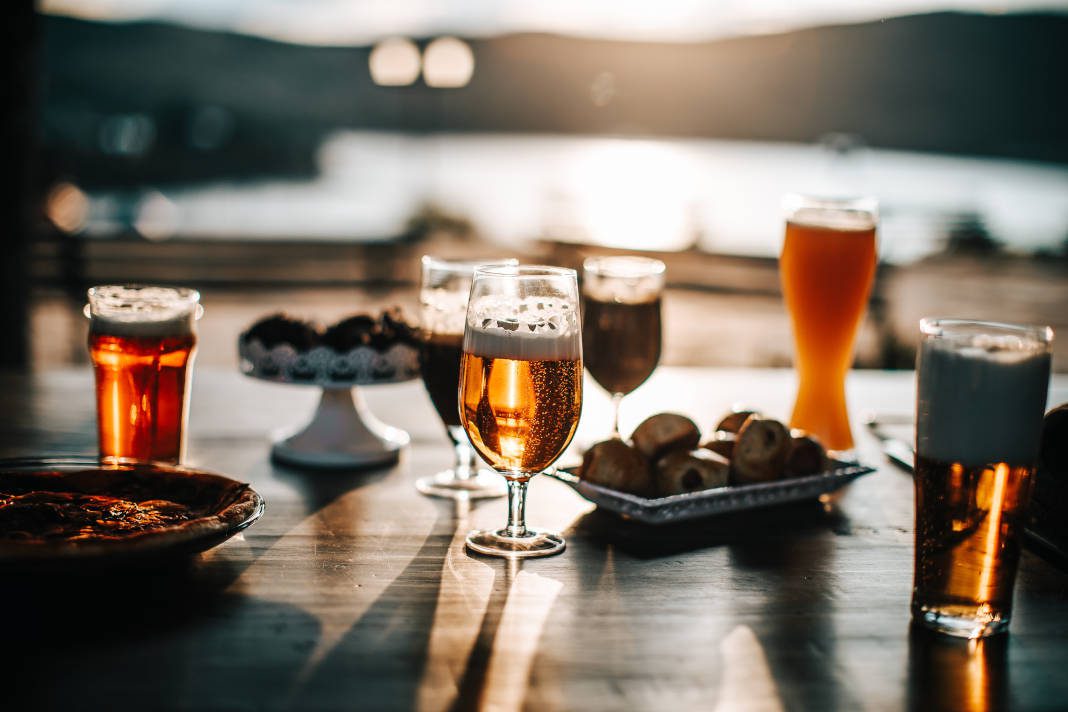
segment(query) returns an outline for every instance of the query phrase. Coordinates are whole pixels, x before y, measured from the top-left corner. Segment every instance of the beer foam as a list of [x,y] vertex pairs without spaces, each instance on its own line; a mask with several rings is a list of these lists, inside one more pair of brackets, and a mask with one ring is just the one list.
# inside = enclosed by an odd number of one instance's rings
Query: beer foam
[[421,315],[422,326],[425,330],[435,333],[448,333],[463,334],[464,328],[469,290],[461,291],[443,288],[425,288],[420,291]]
[[600,302],[636,305],[654,302],[660,297],[662,290],[662,279],[637,278],[633,280],[616,278],[612,279],[594,278],[584,281],[583,291],[586,296]]
[[829,229],[843,231],[865,231],[874,229],[876,225],[876,220],[870,212],[861,210],[849,210],[837,208],[805,207],[797,210],[789,216],[789,222],[806,227]]
[[480,356],[521,360],[574,360],[581,358],[581,335],[578,323],[578,315],[572,304],[555,299],[540,297],[512,298],[489,296],[475,299],[469,310],[463,350]]
[[180,288],[125,286],[104,286],[92,288],[89,292],[89,303],[90,329],[93,333],[132,337],[184,336],[193,333],[195,321],[198,317],[199,295],[195,290]]
[[925,340],[920,347],[918,365],[917,450],[921,456],[946,462],[959,462],[970,467],[1000,462],[1016,465],[1032,465],[1037,456],[1047,395],[1050,367],[1050,356],[1041,342],[1027,337],[978,335],[965,342],[936,339]]

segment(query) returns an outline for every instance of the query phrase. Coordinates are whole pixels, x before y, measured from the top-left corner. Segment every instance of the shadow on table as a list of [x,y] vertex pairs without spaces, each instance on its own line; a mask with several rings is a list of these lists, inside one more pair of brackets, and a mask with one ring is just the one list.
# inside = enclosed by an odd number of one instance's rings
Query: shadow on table
[[356,489],[378,482],[394,471],[394,467],[362,470],[299,469],[271,462],[269,466],[274,478],[292,487],[305,503],[304,516],[311,515],[326,507],[340,497]]
[[132,707],[154,709],[210,707],[224,709],[257,709],[271,707],[288,689],[321,632],[317,619],[295,607],[223,591],[233,578],[229,573],[201,570],[197,576],[190,575],[195,563],[188,560],[160,567],[70,575],[36,573],[32,576],[0,575],[5,604],[5,637],[18,655],[14,685],[4,686],[12,697],[9,709],[114,709]]
[[583,516],[565,534],[565,538],[583,539],[602,548],[609,546],[640,559],[655,559],[718,546],[750,545],[754,555],[758,555],[765,542],[828,531],[841,532],[848,531],[848,519],[836,506],[807,501],[774,507],[726,514],[702,519],[656,526],[623,519],[616,515],[597,509]]
[[[928,711],[951,710],[958,712],[983,712],[1008,708],[1009,675],[1007,666],[1008,634],[970,641],[939,635],[921,626],[912,624],[909,631],[908,709]],[[1053,700],[1048,700],[1050,704],[1057,706]]]

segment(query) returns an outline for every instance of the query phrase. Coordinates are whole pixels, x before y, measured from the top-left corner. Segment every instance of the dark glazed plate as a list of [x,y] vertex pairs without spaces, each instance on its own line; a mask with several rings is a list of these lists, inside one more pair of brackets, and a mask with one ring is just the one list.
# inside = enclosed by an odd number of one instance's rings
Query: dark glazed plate
[[0,566],[37,566],[63,568],[134,561],[150,562],[197,553],[218,545],[254,523],[264,513],[264,500],[248,485],[204,470],[155,464],[127,463],[102,463],[94,459],[34,459],[0,460]]
[[648,524],[659,525],[816,498],[839,489],[861,476],[875,471],[875,468],[855,463],[834,462],[832,469],[819,474],[751,485],[722,487],[690,493],[650,499],[614,490],[584,481],[571,472],[563,469],[549,475],[569,485],[585,498],[600,507],[624,517]]

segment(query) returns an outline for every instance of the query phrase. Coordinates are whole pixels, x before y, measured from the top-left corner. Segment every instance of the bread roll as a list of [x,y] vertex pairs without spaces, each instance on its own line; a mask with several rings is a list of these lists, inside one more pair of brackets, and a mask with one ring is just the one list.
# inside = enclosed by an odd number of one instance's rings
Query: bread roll
[[735,409],[722,418],[716,428],[716,432],[724,432],[737,434],[748,419],[752,416],[760,414],[755,411],[744,409]]
[[754,415],[748,419],[737,436],[734,449],[734,456],[731,462],[731,481],[736,484],[750,484],[775,480],[782,476],[791,441],[790,433],[782,423],[776,420]]
[[827,467],[826,453],[819,441],[801,430],[792,430],[790,445],[784,467],[784,475],[796,477],[812,475],[825,471]]
[[690,451],[673,451],[666,454],[657,462],[656,471],[657,492],[661,496],[680,494],[726,486],[728,482],[730,465],[726,459],[717,453],[704,449]]
[[700,440],[700,432],[696,424],[685,416],[672,413],[661,413],[649,417],[636,428],[632,435],[633,444],[638,451],[651,462],[655,462],[662,455],[672,450],[691,450],[697,447]]
[[716,453],[729,460],[733,458],[733,453],[736,440],[736,434],[725,431],[718,431],[713,434],[711,439],[701,445],[701,448],[709,450]]
[[613,439],[596,443],[585,453],[580,475],[583,480],[615,490],[647,497],[655,496],[655,487],[648,463],[638,451],[617,439]]

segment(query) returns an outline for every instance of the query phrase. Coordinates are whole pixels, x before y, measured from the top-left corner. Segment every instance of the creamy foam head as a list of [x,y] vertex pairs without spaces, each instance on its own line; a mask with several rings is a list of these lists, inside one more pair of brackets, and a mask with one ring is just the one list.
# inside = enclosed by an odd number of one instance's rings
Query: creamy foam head
[[485,357],[525,360],[574,360],[581,358],[581,333],[577,314],[572,304],[565,301],[544,297],[509,298],[496,295],[489,295],[474,299],[469,309],[464,340],[464,351]]
[[962,462],[966,467],[1003,462],[1013,465],[1031,465],[1037,456],[1047,395],[1050,367],[1050,356],[1045,343],[1022,334],[975,334],[952,338],[927,338],[921,343],[918,360],[917,450],[920,455],[945,462]]
[[855,198],[827,198],[792,194],[783,199],[788,222],[809,227],[846,231],[868,231],[874,229],[877,224],[878,207],[874,199],[861,197]]
[[612,302],[624,304],[642,304],[652,302],[659,298],[663,290],[665,279],[665,266],[663,262],[649,258],[626,256],[588,258],[584,263],[583,293],[598,302]]
[[183,336],[194,333],[195,320],[199,317],[199,294],[196,290],[181,288],[106,285],[91,288],[88,292],[89,305],[87,313],[90,317],[90,329],[93,333],[135,337]]

